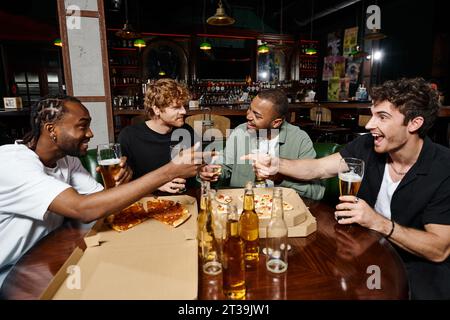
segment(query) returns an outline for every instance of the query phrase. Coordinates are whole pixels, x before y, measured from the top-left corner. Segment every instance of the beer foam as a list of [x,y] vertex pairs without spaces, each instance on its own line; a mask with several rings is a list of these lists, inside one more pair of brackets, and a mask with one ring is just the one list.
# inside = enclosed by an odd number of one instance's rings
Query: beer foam
[[362,181],[362,177],[354,172],[352,171],[344,173],[339,173],[339,179],[343,181],[350,182],[348,183],[356,182],[360,182]]
[[116,165],[120,163],[120,159],[107,159],[103,160],[100,160],[98,163],[99,165],[104,166]]

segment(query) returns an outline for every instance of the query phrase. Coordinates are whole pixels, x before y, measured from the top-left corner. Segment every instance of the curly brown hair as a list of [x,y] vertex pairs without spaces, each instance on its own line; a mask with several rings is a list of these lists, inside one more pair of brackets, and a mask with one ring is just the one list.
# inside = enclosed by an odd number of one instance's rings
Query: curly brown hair
[[428,131],[432,126],[436,118],[440,106],[437,91],[432,89],[431,84],[426,81],[422,78],[404,78],[397,80],[391,80],[384,83],[380,86],[372,88],[371,92],[371,96],[375,104],[385,101],[389,101],[391,103],[405,116],[404,122],[405,126],[410,120],[420,116],[423,117],[424,121],[423,125],[419,128],[418,133],[421,138],[425,137]]
[[165,79],[160,79],[153,83],[148,85],[146,90],[144,103],[145,111],[147,119],[155,118],[155,114],[152,108],[154,106],[162,111],[166,108],[170,106],[174,101],[183,105],[187,103],[190,98],[190,94],[187,88],[183,85],[179,83],[172,79],[164,78]]

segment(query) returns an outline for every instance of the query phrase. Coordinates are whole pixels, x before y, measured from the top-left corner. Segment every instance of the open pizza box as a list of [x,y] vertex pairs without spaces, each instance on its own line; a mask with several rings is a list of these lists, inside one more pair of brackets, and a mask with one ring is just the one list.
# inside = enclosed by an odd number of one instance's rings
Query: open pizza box
[[[288,237],[305,237],[317,230],[317,225],[316,220],[307,207],[301,198],[294,189],[288,188],[283,188],[283,202],[285,203],[284,216],[285,221],[288,227]],[[232,201],[228,203],[236,205],[238,211],[242,213],[244,189],[240,188],[238,189],[222,189],[217,192],[215,204],[214,205],[216,210],[220,215],[221,204],[230,201]],[[266,228],[271,216],[270,210],[259,210],[258,205],[255,206],[259,217],[259,230],[260,238],[266,238]],[[254,188],[255,201],[260,200],[264,197],[272,196],[273,192],[273,188]],[[223,201],[224,198],[229,201]]]
[[[82,300],[131,299],[135,300],[146,299],[158,300],[197,299],[198,281],[198,260],[196,235],[197,225],[197,203],[195,198],[185,195],[177,196],[159,197],[180,202],[189,211],[189,217],[179,226],[173,227],[153,219],[147,220],[123,232],[112,230],[103,220],[99,220],[85,236],[86,249],[76,248],[41,296],[41,299],[67,299]],[[149,198],[143,198],[139,201],[145,203]]]

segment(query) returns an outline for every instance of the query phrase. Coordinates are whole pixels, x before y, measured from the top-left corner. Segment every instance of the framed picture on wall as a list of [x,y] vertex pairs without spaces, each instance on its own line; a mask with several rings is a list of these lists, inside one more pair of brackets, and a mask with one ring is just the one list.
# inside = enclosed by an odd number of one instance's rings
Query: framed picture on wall
[[7,109],[17,109],[22,108],[22,98],[20,97],[5,97],[3,98],[4,104],[4,108]]

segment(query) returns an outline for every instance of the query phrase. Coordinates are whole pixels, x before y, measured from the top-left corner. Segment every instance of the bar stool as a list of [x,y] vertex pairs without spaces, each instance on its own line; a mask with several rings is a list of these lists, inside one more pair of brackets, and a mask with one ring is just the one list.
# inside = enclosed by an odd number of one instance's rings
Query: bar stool
[[[227,117],[219,115],[211,114],[211,111],[208,107],[209,112],[207,113],[193,115],[185,118],[185,122],[193,128],[196,134],[202,139],[203,149],[209,145],[209,150],[215,149],[213,150],[223,150],[224,146],[227,136],[227,132],[230,128],[230,119]],[[216,130],[209,130],[214,129]]]

